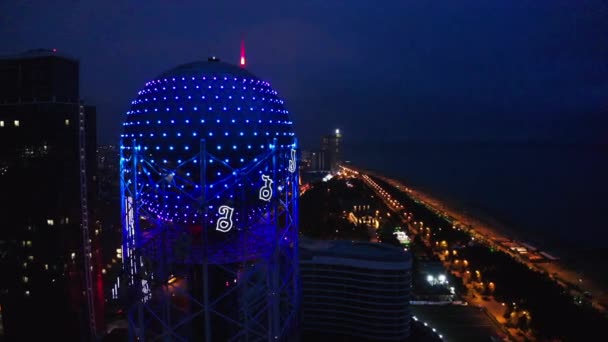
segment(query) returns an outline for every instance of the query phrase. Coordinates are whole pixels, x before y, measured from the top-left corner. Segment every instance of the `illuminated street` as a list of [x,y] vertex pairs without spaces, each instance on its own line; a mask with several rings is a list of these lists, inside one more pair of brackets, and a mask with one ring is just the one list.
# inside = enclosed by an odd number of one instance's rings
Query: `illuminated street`
[[[588,280],[581,280],[574,272],[564,267],[555,260],[548,260],[551,262],[534,263],[527,260],[513,248],[507,248],[506,238],[486,225],[481,225],[477,220],[454,211],[442,204],[437,200],[413,190],[394,180],[380,175],[373,175],[392,186],[429,209],[437,215],[455,223],[453,229],[460,230],[470,235],[471,240],[486,247],[490,250],[504,253],[531,270],[547,275],[561,286],[568,290],[572,297],[577,298],[587,291],[604,295],[598,298],[594,298],[592,305],[601,312],[605,312],[606,296]],[[460,259],[456,259],[453,264],[444,258],[443,252],[435,252],[443,261],[445,266],[452,269],[454,275],[463,279],[467,290],[464,299],[471,305],[480,307],[495,321],[504,327],[505,331],[513,340],[522,341],[533,337],[517,328],[513,325],[522,319],[518,317],[530,317],[530,313],[522,308],[511,313],[510,324],[503,314],[508,311],[504,303],[496,301],[493,296],[484,295],[479,288],[485,289],[484,283],[474,279],[481,279],[482,275],[477,270],[471,275],[468,270],[465,275],[462,271],[454,271],[454,267],[462,263]],[[400,214],[402,221],[414,235],[420,235],[427,248],[435,248],[430,242],[430,229],[421,222],[417,222],[410,212],[386,189],[378,185],[372,178],[360,171],[344,168],[345,172],[351,176],[360,178],[366,182],[395,214]],[[533,247],[524,243],[518,243],[524,246]],[[574,289],[574,284],[578,284],[578,289]],[[490,282],[493,290],[496,285]],[[463,264],[469,263],[465,259]]]

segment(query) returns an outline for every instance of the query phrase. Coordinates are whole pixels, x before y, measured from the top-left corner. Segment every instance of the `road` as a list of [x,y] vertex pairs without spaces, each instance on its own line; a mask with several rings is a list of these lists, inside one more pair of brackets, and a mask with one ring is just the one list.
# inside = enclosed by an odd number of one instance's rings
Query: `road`
[[[508,329],[504,327],[505,320],[502,316],[504,309],[501,304],[492,299],[485,301],[481,299],[481,296],[469,295],[468,294],[463,297],[467,302],[484,310],[489,317],[496,322],[497,327],[501,327],[506,334],[511,337],[508,341],[522,342],[526,340],[523,337],[518,335],[518,329]],[[404,210],[404,206],[393,198],[383,189],[365,174],[360,173],[356,175],[371,188],[385,204],[385,205],[397,215]],[[407,219],[401,217],[402,223],[407,226],[409,231],[413,233],[414,235],[419,234],[418,228],[410,223]],[[469,293],[473,293],[472,289]]]
[[[590,279],[581,279],[577,272],[556,261],[541,264],[530,262],[517,253],[499,243],[507,238],[498,231],[474,218],[448,207],[436,199],[423,193],[410,188],[395,180],[379,175],[374,175],[397,189],[405,193],[411,198],[423,204],[436,213],[440,214],[454,222],[458,222],[460,226],[469,227],[468,233],[481,243],[512,256],[516,260],[530,268],[546,275],[568,290],[572,296],[582,296],[585,291],[595,294],[591,305],[596,309],[606,315],[608,306],[608,294]],[[385,203],[390,209],[397,213],[402,213],[404,207],[389,194],[365,174],[360,171],[350,169],[354,174],[368,184]],[[467,301],[484,308],[488,314],[500,323],[504,323],[502,304],[492,300],[482,300],[480,296],[467,296]],[[523,338],[515,328],[507,330],[513,340],[518,341]],[[414,232],[419,231],[407,219],[402,217],[404,223]],[[577,285],[578,289],[572,287]]]
[[[432,210],[456,222],[465,227],[472,227],[468,232],[479,241],[489,247],[502,251],[533,270],[546,274],[560,285],[568,290],[572,296],[582,296],[586,291],[593,295],[592,306],[605,315],[608,314],[608,292],[601,286],[589,278],[582,278],[580,273],[557,261],[542,263],[532,263],[519,254],[513,251],[498,242],[510,239],[498,230],[491,227],[475,218],[449,207],[445,204],[429,195],[408,187],[401,183],[393,179],[379,175],[374,175],[388,183],[399,190],[405,193],[410,197],[422,203]],[[395,202],[389,202],[393,209],[397,209]],[[389,201],[393,201],[389,196]]]

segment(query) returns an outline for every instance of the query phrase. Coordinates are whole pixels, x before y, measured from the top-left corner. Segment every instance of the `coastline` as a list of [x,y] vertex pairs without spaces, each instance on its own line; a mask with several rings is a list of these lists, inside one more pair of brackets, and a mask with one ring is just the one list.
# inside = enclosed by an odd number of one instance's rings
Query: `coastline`
[[398,182],[401,186],[411,190],[410,194],[414,194],[416,198],[425,202],[430,206],[447,214],[460,222],[464,225],[475,227],[475,230],[483,235],[495,235],[499,238],[522,242],[527,242],[548,253],[561,258],[563,253],[561,248],[556,240],[544,241],[538,235],[531,232],[526,232],[514,228],[514,223],[505,223],[503,219],[498,218],[486,209],[476,207],[453,198],[424,189],[416,185],[410,185],[408,181],[400,177],[386,176],[381,170],[361,169],[363,171],[394,182]]
[[[440,212],[444,215],[452,218],[461,225],[471,228],[476,234],[493,243],[503,240],[512,240],[521,243],[529,242],[537,248],[559,258],[562,253],[553,254],[556,249],[543,243],[536,243],[537,239],[517,231],[485,213],[479,213],[479,210],[472,210],[462,209],[462,205],[454,200],[444,200],[418,188],[410,187],[402,179],[387,177],[378,172],[361,169],[365,172],[383,179],[393,186],[399,185],[401,191],[406,191],[413,198]],[[608,291],[602,286],[604,281],[595,274],[581,276],[585,271],[576,271],[576,264],[581,262],[577,256],[570,256],[567,258],[533,265],[538,271],[545,272],[552,278],[562,284],[562,286],[578,288],[577,292],[580,296],[584,292],[591,292],[594,297],[594,306],[604,314],[608,308]]]
[[[411,190],[410,194],[414,197],[425,202],[430,206],[453,218],[462,225],[471,227],[479,234],[496,239],[503,239],[526,243],[559,258],[565,260],[563,251],[555,240],[543,241],[538,235],[531,232],[526,232],[514,227],[514,224],[507,223],[481,208],[469,207],[465,204],[453,199],[447,198],[416,187],[406,186]],[[397,182],[404,184],[404,180],[398,179]]]
[[[528,244],[559,258],[558,263],[571,270],[580,269],[582,274],[588,273],[603,288],[607,288],[605,292],[608,296],[608,276],[592,272],[597,270],[597,264],[608,258],[608,248],[569,246],[558,240],[552,239],[548,240],[541,237],[537,233],[527,232],[515,228],[510,224],[506,223],[481,208],[467,208],[465,204],[454,199],[438,195],[430,191],[422,190],[418,187],[407,186],[412,192],[414,197],[420,198],[431,206],[444,212],[466,225],[470,225],[479,233],[485,236],[492,236]],[[407,182],[402,179],[392,179],[406,187]],[[593,260],[588,259],[590,254],[594,256]]]

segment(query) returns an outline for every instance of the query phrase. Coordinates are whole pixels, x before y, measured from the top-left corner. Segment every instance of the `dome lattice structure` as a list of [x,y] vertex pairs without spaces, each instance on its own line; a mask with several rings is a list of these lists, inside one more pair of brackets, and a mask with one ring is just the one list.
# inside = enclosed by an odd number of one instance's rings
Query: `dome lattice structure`
[[282,339],[294,322],[297,293],[297,209],[298,183],[296,138],[284,102],[268,83],[256,77],[247,70],[213,59],[181,65],[162,74],[145,84],[127,113],[121,140],[121,188],[123,212],[123,258],[129,286],[128,303],[131,337],[135,339],[175,339],[228,340],[236,335],[251,340],[267,340],[268,335]]

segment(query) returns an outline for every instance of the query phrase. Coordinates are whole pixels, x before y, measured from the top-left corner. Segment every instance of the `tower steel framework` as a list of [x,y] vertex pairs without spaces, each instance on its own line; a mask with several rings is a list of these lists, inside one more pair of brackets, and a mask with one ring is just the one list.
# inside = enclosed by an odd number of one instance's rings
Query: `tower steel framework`
[[[122,297],[127,310],[130,340],[169,341],[201,340],[206,341],[275,341],[288,339],[297,326],[300,291],[298,265],[298,176],[296,160],[297,142],[294,136],[291,145],[278,145],[276,137],[266,150],[244,166],[234,167],[209,150],[205,139],[200,139],[198,149],[190,148],[192,153],[174,168],[161,167],[151,159],[137,139],[122,140],[121,151],[121,188],[123,231],[123,257],[125,277],[122,288]],[[188,225],[167,219],[152,211],[145,199],[152,194],[161,201],[169,191],[183,200],[178,206],[198,207],[198,222]],[[199,174],[196,184],[190,183],[193,178],[183,177],[186,163],[190,172],[194,163]],[[213,172],[221,169],[229,176],[221,178],[210,176],[209,163],[213,163]]]
[[89,217],[87,180],[86,135],[86,119],[85,108],[83,104],[79,102],[78,109],[78,117],[79,167],[80,195],[81,217],[81,228],[83,247],[83,251],[85,286],[85,293],[87,310],[90,336],[93,341],[97,339],[97,326],[95,312],[94,294],[92,276],[93,269],[92,262],[92,254],[91,241],[89,231]]

